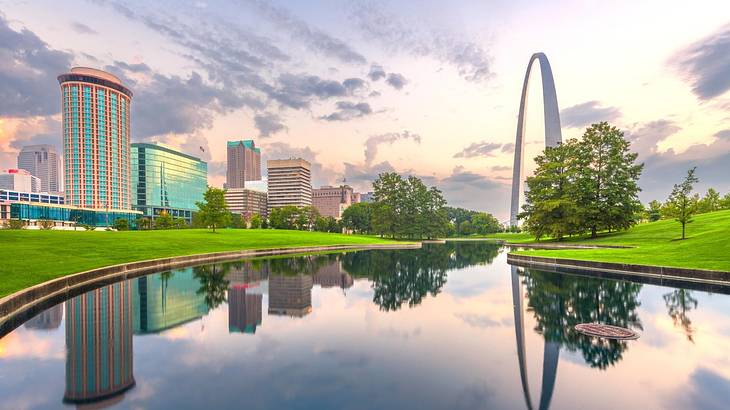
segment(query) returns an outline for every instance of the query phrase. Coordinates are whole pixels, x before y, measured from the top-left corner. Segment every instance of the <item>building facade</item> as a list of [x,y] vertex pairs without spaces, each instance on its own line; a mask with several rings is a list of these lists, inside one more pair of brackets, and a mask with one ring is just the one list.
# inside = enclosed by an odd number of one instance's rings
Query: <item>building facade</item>
[[295,159],[277,160],[269,160],[267,164],[268,174],[268,205],[269,213],[271,209],[286,206],[296,206],[300,207],[312,205],[311,166],[309,162],[300,158]]
[[174,217],[184,218],[189,224],[192,219],[192,213],[197,210],[196,202],[203,200],[203,196],[207,188],[207,163],[196,157],[179,152],[161,144],[135,143],[131,145],[132,189],[132,203],[133,209],[140,211],[147,217],[154,218],[165,212]]
[[225,193],[225,201],[230,212],[240,214],[246,217],[250,217],[255,214],[257,214],[264,218],[266,218],[268,214],[267,205],[267,193],[256,190],[244,188],[228,188]]
[[[9,209],[9,219],[21,220],[25,222],[26,226],[31,228],[40,226],[40,221],[53,221],[53,227],[64,228],[71,228],[82,224],[94,227],[112,227],[117,219],[126,219],[131,227],[136,227],[136,219],[142,216],[140,212],[126,209],[125,210],[105,209],[95,209],[76,207],[65,205],[57,205],[41,203],[14,202],[7,205]],[[1,209],[6,206],[0,206]]]
[[57,78],[61,87],[62,110],[63,149],[66,202],[74,206],[99,209],[103,208],[124,209],[131,209],[130,134],[130,118],[132,93],[116,76],[96,69],[77,67]]
[[229,141],[227,144],[227,163],[226,188],[245,188],[245,181],[250,181],[261,180],[261,154],[260,149],[256,147],[253,140],[241,140],[239,141]]
[[31,193],[36,193],[40,191],[41,185],[41,180],[37,177],[33,176],[29,171],[22,169],[8,169],[0,171],[0,189],[4,190]]
[[311,293],[313,285],[313,279],[312,275],[300,273],[296,275],[282,275],[284,274],[272,275],[269,278],[269,304],[268,313],[271,315],[281,315],[295,317],[302,317],[308,314],[312,311],[312,302]]
[[34,176],[40,179],[40,187],[39,191],[44,192],[55,193],[59,192],[61,187],[59,182],[60,170],[60,159],[55,147],[52,145],[42,144],[44,145],[36,145],[24,146],[19,153],[17,160],[18,169],[23,169],[29,172]]
[[313,190],[312,195],[312,204],[323,217],[332,217],[339,220],[342,216],[342,214],[353,202],[354,192],[351,186],[343,185],[338,187],[326,186]]

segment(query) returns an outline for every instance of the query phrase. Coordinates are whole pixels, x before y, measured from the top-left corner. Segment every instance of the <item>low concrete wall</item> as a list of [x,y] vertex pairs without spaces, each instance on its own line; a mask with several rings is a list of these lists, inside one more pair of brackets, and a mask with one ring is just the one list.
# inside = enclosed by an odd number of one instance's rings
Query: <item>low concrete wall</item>
[[719,285],[730,286],[730,272],[698,269],[614,263],[589,261],[535,256],[518,255],[510,253],[507,257],[508,263],[529,268],[555,270],[579,270],[586,273],[591,271],[648,277],[664,280],[695,282]]
[[256,250],[247,250],[180,256],[127,263],[94,269],[54,279],[22,290],[0,299],[0,337],[30,318],[28,314],[36,313],[70,297],[101,286],[161,271],[208,263],[229,261],[247,258],[266,256],[344,250],[401,249],[419,249],[422,243],[408,244],[392,244],[316,246],[311,247],[279,248]]

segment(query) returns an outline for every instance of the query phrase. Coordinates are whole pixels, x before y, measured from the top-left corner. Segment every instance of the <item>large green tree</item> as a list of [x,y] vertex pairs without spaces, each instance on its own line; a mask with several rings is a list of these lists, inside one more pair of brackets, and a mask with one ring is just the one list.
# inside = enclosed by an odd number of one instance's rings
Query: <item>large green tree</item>
[[372,215],[372,204],[363,202],[353,204],[345,209],[342,215],[342,223],[344,227],[357,233],[370,233],[372,230],[371,219]]
[[665,214],[669,217],[674,218],[682,225],[682,239],[686,239],[686,225],[693,221],[692,216],[697,212],[698,206],[698,202],[697,198],[692,196],[693,187],[699,180],[695,175],[696,167],[688,170],[686,177],[680,184],[675,184],[670,196],[665,205],[664,210]]
[[586,130],[581,141],[578,145],[576,197],[584,224],[590,231],[592,237],[596,237],[599,230],[611,230],[626,229],[637,223],[638,216],[643,209],[638,199],[639,188],[638,181],[644,164],[636,164],[637,154],[630,151],[630,145],[621,131],[605,122],[592,125]]
[[210,227],[215,233],[216,228],[228,225],[230,221],[230,214],[227,206],[225,202],[225,190],[212,187],[209,187],[204,194],[204,201],[200,202],[196,202],[198,209],[197,216],[204,227]]

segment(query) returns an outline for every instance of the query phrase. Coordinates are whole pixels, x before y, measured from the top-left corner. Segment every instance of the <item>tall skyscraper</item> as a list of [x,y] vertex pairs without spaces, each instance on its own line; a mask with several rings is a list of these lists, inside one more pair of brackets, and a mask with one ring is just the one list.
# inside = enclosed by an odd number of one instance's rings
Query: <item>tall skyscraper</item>
[[63,150],[65,174],[65,191],[67,204],[80,207],[102,209],[131,209],[130,142],[130,105],[133,94],[117,77],[106,72],[89,68],[77,67],[57,78],[61,87],[63,124]]
[[261,180],[261,154],[260,149],[256,147],[253,140],[242,140],[238,141],[229,141],[227,144],[227,165],[226,188],[245,188],[245,181],[250,181]]
[[272,208],[276,208],[289,205],[296,206],[312,206],[312,198],[311,175],[310,170],[311,166],[309,162],[300,158],[295,159],[277,160],[269,160],[267,164],[268,172],[268,208],[270,213]]
[[41,192],[58,192],[60,187],[59,180],[59,159],[55,146],[45,144],[43,145],[36,145],[24,146],[21,150],[17,158],[18,168],[26,170],[36,177],[40,179],[41,184],[40,189]]
[[183,218],[191,222],[193,212],[197,210],[196,202],[203,200],[203,196],[207,188],[207,164],[199,158],[179,152],[161,144],[135,143],[131,145],[132,191],[132,205],[135,210],[142,211],[145,216],[154,218],[160,215],[163,211],[174,217]]

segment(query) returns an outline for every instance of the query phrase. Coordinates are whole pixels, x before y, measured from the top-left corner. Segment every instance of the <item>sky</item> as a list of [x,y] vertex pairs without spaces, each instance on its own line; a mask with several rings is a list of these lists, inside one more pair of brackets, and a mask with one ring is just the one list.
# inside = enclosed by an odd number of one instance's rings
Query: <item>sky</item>
[[[501,220],[507,220],[519,96],[527,64],[533,52],[544,52],[550,60],[560,106],[563,138],[579,137],[591,122],[608,121],[622,130],[645,165],[640,184],[642,201],[664,200],[690,167],[698,166],[698,192],[713,187],[726,194],[730,187],[730,1],[569,1],[557,2],[509,1],[253,1],[26,1],[0,0],[0,168],[14,168],[20,147],[38,142],[61,146],[60,92],[56,77],[74,66],[95,67],[116,74],[132,91],[132,141],[162,142],[209,162],[209,185],[220,186],[225,182],[226,140],[254,139],[265,159],[302,157],[312,162],[314,187],[345,182],[364,192],[379,173],[392,171],[421,177],[426,184],[440,187],[450,205],[491,212]],[[540,76],[533,68],[528,101],[526,158],[534,158],[543,148],[544,138]],[[535,169],[529,160],[525,171]]]

